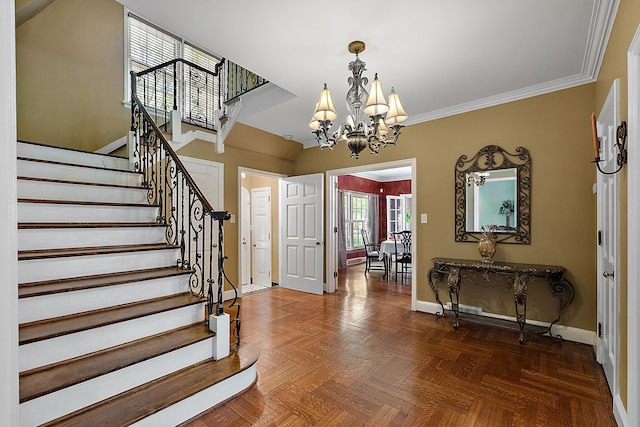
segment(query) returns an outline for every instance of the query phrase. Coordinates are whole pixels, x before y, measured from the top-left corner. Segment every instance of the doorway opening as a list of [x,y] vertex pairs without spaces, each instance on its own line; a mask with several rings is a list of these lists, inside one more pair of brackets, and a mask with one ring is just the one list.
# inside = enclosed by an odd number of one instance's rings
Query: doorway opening
[[[338,263],[338,240],[339,218],[338,214],[339,198],[343,196],[338,187],[339,177],[348,175],[352,177],[361,178],[378,183],[376,196],[385,202],[379,204],[385,207],[379,210],[383,213],[379,217],[377,238],[380,243],[388,237],[390,231],[402,231],[400,230],[388,230],[389,225],[415,231],[416,193],[416,158],[404,160],[380,163],[327,171],[327,236],[326,261],[327,292],[332,292],[336,290],[340,271]],[[395,215],[403,208],[402,218],[396,218],[390,222],[387,217],[387,195],[391,196],[391,202],[400,200],[402,204],[394,204],[393,208]],[[416,279],[415,274],[410,274],[411,296],[411,309],[415,311],[416,297]],[[393,182],[400,183],[404,181],[408,183],[408,188],[399,188],[389,193],[385,193],[386,183]],[[415,253],[415,243],[411,247],[412,259],[416,260]],[[357,231],[350,230],[352,240],[357,239]],[[351,260],[355,257],[351,255]]]
[[239,292],[240,296],[250,293],[268,290],[274,285],[278,285],[278,271],[279,255],[277,233],[279,221],[279,194],[280,180],[284,175],[277,174],[248,168],[238,167],[239,205],[238,209],[239,227],[238,261]]

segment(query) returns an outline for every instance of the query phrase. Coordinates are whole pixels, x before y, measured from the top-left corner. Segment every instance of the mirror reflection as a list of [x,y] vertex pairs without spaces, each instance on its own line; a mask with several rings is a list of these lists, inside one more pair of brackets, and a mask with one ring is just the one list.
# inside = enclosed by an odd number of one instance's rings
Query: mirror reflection
[[466,206],[466,231],[481,232],[483,226],[498,226],[497,232],[505,232],[516,233],[517,219],[515,202],[517,197],[517,168],[467,173]]

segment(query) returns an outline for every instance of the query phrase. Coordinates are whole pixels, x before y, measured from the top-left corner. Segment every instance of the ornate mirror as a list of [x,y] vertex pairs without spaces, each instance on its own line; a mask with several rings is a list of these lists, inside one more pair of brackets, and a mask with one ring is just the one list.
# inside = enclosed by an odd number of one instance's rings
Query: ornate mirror
[[482,230],[488,228],[495,232],[498,242],[524,244],[530,244],[530,176],[531,164],[529,152],[523,147],[516,148],[516,153],[512,154],[495,145],[484,146],[472,159],[463,154],[458,158],[455,167],[455,240],[459,242],[473,242],[479,240],[482,235]]

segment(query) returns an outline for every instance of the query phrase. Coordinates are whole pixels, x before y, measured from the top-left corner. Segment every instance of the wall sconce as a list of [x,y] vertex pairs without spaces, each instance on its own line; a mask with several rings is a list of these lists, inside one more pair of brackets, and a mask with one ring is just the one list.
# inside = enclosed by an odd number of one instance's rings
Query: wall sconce
[[627,125],[626,121],[622,121],[620,125],[618,126],[616,134],[617,142],[613,145],[618,149],[617,160],[617,168],[613,171],[604,171],[599,164],[602,160],[600,158],[600,145],[601,139],[597,136],[596,119],[595,114],[592,114],[592,123],[593,139],[595,155],[594,163],[596,164],[597,168],[602,174],[609,175],[615,174],[622,170],[623,166],[627,163],[627,150],[626,146],[627,130]]

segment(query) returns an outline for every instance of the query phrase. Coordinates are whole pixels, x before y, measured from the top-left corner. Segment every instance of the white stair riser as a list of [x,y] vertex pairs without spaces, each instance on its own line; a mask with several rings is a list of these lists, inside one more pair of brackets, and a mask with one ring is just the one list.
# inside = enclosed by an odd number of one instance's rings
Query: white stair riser
[[18,222],[38,222],[43,223],[52,222],[75,223],[79,222],[83,223],[94,222],[102,223],[121,222],[155,222],[158,214],[158,208],[151,206],[146,207],[134,206],[112,206],[38,203],[30,203],[20,202],[18,205]]
[[18,350],[19,356],[19,368],[20,372],[79,356],[173,329],[204,321],[205,302],[177,309],[88,330],[56,337],[46,340],[20,345]]
[[92,185],[73,184],[41,181],[23,180],[17,180],[17,194],[20,199],[56,200],[77,201],[101,202],[114,203],[134,203],[139,204],[147,202],[147,197],[148,191],[141,188],[119,187],[112,187]]
[[23,323],[80,313],[92,310],[140,301],[189,291],[189,274],[158,279],[148,280],[110,286],[24,298],[19,299],[19,323]]
[[140,185],[141,179],[139,174],[103,169],[99,169],[68,165],[51,164],[26,160],[17,160],[17,176],[24,177],[51,179],[117,185],[128,185],[133,186]]
[[[41,424],[102,400],[191,365],[212,358],[212,339],[208,339],[151,359],[52,393],[19,405],[21,425],[32,426]],[[168,425],[162,423],[158,425]]]
[[179,249],[166,249],[110,254],[63,257],[27,260],[19,260],[18,265],[18,283],[27,283],[31,282],[93,275],[170,266],[176,266],[179,253]]
[[131,427],[155,427],[161,425],[180,425],[188,420],[212,407],[224,402],[234,396],[238,395],[253,385],[257,378],[256,363],[241,372],[210,387],[151,415],[131,425]]
[[104,228],[71,228],[59,229],[55,228],[33,229],[18,229],[18,250],[49,249],[106,246],[153,243],[166,243],[165,227],[106,227]]
[[115,169],[127,170],[129,167],[128,159],[91,153],[77,151],[26,143],[22,142],[18,142],[17,147],[17,156],[21,157],[62,162],[78,164]]

